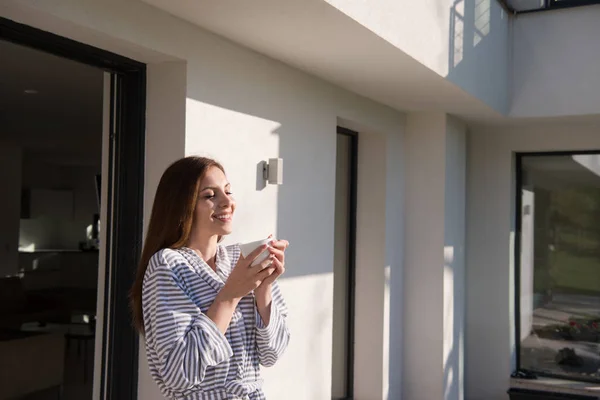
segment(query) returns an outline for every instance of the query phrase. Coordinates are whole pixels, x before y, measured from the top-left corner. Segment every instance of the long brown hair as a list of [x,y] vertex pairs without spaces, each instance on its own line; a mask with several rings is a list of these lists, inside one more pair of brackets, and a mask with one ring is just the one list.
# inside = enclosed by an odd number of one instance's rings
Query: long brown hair
[[154,200],[148,229],[135,280],[130,292],[130,300],[133,316],[133,324],[139,332],[144,333],[144,327],[142,309],[142,289],[144,276],[151,257],[160,250],[166,248],[179,248],[186,245],[190,237],[198,195],[199,187],[201,181],[210,167],[217,167],[224,172],[224,168],[216,161],[208,158],[191,156],[180,159],[168,167],[161,177]]

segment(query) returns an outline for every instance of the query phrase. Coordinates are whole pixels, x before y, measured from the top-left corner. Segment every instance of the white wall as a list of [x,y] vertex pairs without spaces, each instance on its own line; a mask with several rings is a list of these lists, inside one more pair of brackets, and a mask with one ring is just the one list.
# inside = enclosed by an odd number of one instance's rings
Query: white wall
[[511,116],[520,117],[535,117],[598,114],[600,99],[600,82],[597,78],[597,71],[600,64],[600,43],[596,38],[600,36],[600,26],[597,22],[600,17],[600,5],[596,5],[548,12],[521,15],[514,19],[513,45],[512,88]]
[[[282,286],[291,310],[290,327],[295,338],[276,368],[265,371],[267,395],[272,398],[311,399],[329,398],[330,393],[333,281],[336,125],[339,117],[360,123],[359,160],[359,220],[364,222],[358,233],[357,276],[357,311],[356,356],[357,373],[355,390],[365,398],[383,398],[383,365],[388,362],[383,355],[383,300],[385,261],[385,241],[386,173],[385,168],[386,136],[400,135],[404,120],[402,115],[263,57],[225,42],[214,43],[212,38],[199,35],[195,38],[196,46],[207,50],[188,58],[188,83],[186,119],[186,154],[201,154],[215,157],[224,162],[239,202],[236,219],[238,229],[227,242],[256,239],[272,233],[291,242],[287,260],[289,267]],[[276,156],[283,157],[285,166],[284,185],[257,190],[256,165],[261,161]],[[311,382],[296,388],[291,395],[289,389],[296,381]],[[364,329],[367,320],[372,329]]]
[[478,98],[500,113],[506,114],[509,108],[510,70],[510,55],[512,20],[496,0],[455,0],[450,9],[450,20],[447,79],[472,95]]
[[2,187],[2,195],[0,195],[0,219],[2,222],[0,226],[0,277],[16,274],[18,269],[18,257],[19,231],[21,199],[21,191],[22,153],[20,148],[6,143],[0,143],[0,187]]
[[386,159],[386,188],[385,221],[386,227],[385,238],[386,260],[384,303],[384,328],[383,347],[384,361],[388,362],[383,366],[384,398],[391,399],[401,399],[403,384],[403,343],[404,331],[403,327],[404,311],[404,273],[405,267],[403,257],[405,245],[404,214],[405,191],[404,187],[405,183],[405,135],[397,135],[387,138],[385,151]]
[[404,308],[403,399],[463,399],[463,358],[462,353],[464,309],[465,185],[466,127],[459,121],[442,113],[411,113],[408,117],[405,150],[406,187],[405,218],[405,245]]
[[410,1],[384,0],[375,3],[358,0],[325,0],[330,4],[357,21],[418,61],[473,95],[501,113],[506,112],[508,107],[509,35],[510,19],[497,0],[444,0]]
[[440,384],[443,378],[443,364],[442,360],[443,344],[442,338],[443,330],[443,254],[444,232],[445,142],[445,114],[424,114],[410,114],[407,123],[405,162],[405,171],[412,171],[406,174],[405,227],[405,247],[404,328],[403,389],[402,394],[405,399],[425,398],[435,400],[442,398],[443,388]]
[[476,128],[469,137],[468,145],[467,202],[467,274],[466,341],[465,350],[466,400],[505,400],[511,373],[514,367],[515,346],[514,301],[514,195],[513,152],[600,149],[600,121],[587,123],[565,123],[558,122],[539,124],[531,123],[523,127],[498,129]]
[[[239,203],[236,221],[238,229],[228,242],[262,237],[271,232],[290,241],[287,276],[280,282],[290,309],[289,322],[293,337],[287,353],[274,368],[265,371],[267,395],[271,398],[312,399],[330,398],[330,388],[333,288],[333,268],[336,126],[340,117],[346,126],[361,131],[361,165],[359,219],[368,223],[359,240],[359,267],[363,272],[361,313],[373,312],[376,318],[358,340],[356,392],[366,399],[384,398],[385,372],[390,364],[399,365],[397,345],[384,355],[384,343],[389,334],[384,331],[384,296],[386,263],[395,274],[401,271],[401,261],[396,250],[402,238],[391,236],[401,228],[386,224],[386,211],[391,210],[400,195],[400,176],[384,168],[399,165],[381,154],[398,154],[404,123],[403,115],[219,38],[137,2],[106,1],[101,3],[69,0],[46,2],[26,1],[5,9],[27,22],[34,23],[84,41],[88,38],[104,43],[112,50],[110,38],[116,37],[115,48],[131,48],[149,60],[158,53],[182,60],[186,72],[165,67],[164,74],[152,75],[157,65],[151,65],[149,71],[145,213],[146,217],[158,176],[170,161],[185,154],[204,154],[216,157],[225,165]],[[285,166],[284,185],[257,190],[256,165],[266,157],[283,157]],[[139,396],[145,400],[161,398],[145,367],[142,355]],[[159,98],[165,94],[182,107],[169,106]],[[70,21],[66,26],[55,24],[56,20],[47,13]],[[34,12],[23,12],[22,3],[34,7]],[[185,96],[180,90],[182,76],[186,77]],[[397,221],[399,216],[395,210],[391,216]],[[151,54],[145,56],[143,48],[148,48]]]
[[447,134],[445,160],[446,162],[445,195],[444,238],[444,270],[443,274],[444,310],[443,320],[444,328],[443,348],[444,362],[444,400],[463,399],[464,395],[464,331],[465,309],[465,285],[466,273],[465,260],[466,234],[465,230],[466,204],[466,189],[467,127],[463,122],[453,117],[447,117]]

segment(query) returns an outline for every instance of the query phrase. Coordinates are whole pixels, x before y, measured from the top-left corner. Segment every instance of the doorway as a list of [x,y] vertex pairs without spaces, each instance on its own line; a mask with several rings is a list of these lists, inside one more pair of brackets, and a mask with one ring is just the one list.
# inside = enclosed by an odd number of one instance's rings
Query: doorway
[[0,346],[11,351],[0,350],[1,375],[0,398],[43,400],[48,398],[91,399],[94,394],[102,399],[137,399],[138,334],[132,328],[128,304],[128,291],[132,283],[141,246],[142,230],[145,97],[145,65],[118,55],[5,19],[0,18],[0,56],[3,60],[0,70],[0,180],[4,188],[1,209],[3,224],[0,237]]
[[354,354],[354,333],[355,285],[357,183],[358,148],[358,133],[344,128],[337,127],[336,156],[335,213],[334,268],[333,340],[332,369],[332,399],[337,400],[349,399],[353,398]]

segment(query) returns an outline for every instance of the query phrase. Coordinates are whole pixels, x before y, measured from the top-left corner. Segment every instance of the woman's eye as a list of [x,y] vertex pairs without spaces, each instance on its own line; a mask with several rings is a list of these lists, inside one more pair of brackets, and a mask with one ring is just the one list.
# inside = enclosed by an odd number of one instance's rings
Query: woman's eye
[[[206,199],[211,199],[217,196],[217,194],[215,193],[206,193],[203,197]],[[229,196],[233,194],[231,191],[227,191],[226,190],[225,195]]]

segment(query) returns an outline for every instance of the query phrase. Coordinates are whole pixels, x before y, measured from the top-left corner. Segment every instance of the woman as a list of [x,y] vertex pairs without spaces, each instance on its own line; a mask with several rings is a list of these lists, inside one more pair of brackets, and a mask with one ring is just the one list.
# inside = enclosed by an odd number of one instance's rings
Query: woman
[[[146,239],[131,296],[135,325],[145,336],[146,353],[152,375],[164,395],[169,399],[202,400],[240,399],[245,400],[264,399],[258,365],[272,366],[286,349],[290,335],[286,324],[287,310],[276,280],[284,271],[287,241],[277,240],[261,247],[243,259],[238,245],[225,247],[218,244],[221,238],[232,232],[232,218],[236,206],[223,167],[214,160],[200,157],[186,157],[172,164],[164,173],[157,189]],[[265,248],[271,255],[256,267],[250,265]]]

